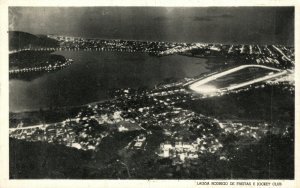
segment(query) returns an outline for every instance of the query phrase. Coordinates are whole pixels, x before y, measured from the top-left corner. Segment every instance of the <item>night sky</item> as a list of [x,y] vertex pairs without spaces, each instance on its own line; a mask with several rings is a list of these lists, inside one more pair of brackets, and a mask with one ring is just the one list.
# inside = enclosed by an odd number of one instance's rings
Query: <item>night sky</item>
[[9,7],[9,30],[15,30],[27,32],[35,34],[56,34],[96,38],[119,39],[128,39],[162,41],[193,42],[241,43],[260,44],[277,44],[294,45],[294,7],[221,7],[179,8],[157,7],[83,7],[73,8],[62,7],[58,8],[42,7]]

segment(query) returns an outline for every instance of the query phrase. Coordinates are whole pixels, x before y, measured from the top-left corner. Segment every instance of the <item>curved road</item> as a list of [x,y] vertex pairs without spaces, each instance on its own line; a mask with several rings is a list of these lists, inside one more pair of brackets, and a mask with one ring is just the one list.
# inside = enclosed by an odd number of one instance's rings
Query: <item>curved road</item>
[[202,79],[201,78],[196,81],[189,86],[190,89],[199,93],[204,93],[206,92],[200,89],[199,86],[203,85],[218,78],[222,77],[237,71],[247,68],[253,68],[251,67],[258,68],[262,68],[278,72],[278,73],[273,74],[264,76],[259,78],[253,79],[253,80],[230,86],[225,88],[221,88],[217,89],[218,88],[213,88],[211,93],[215,93],[222,90],[227,90],[227,91],[235,89],[249,85],[259,82],[263,81],[280,76],[281,76],[287,73],[286,69],[282,71],[281,69],[274,68],[262,65],[241,65],[243,66],[236,67],[229,70],[218,73]]

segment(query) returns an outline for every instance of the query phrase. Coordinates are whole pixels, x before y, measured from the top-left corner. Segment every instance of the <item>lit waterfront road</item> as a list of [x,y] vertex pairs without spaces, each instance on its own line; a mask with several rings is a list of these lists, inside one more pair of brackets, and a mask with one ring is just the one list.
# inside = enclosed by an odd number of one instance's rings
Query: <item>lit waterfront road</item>
[[[61,123],[62,124],[64,123],[62,122],[57,122],[59,123],[42,124],[35,125],[22,127],[13,128],[9,128],[10,133],[11,132],[19,130],[35,129],[39,128],[42,129],[46,129],[48,126]],[[70,121],[76,121],[76,119],[74,118],[69,118]]]
[[23,127],[13,128],[9,128],[10,131],[22,130],[31,129],[41,128],[45,127],[45,128],[49,126],[51,124],[40,124],[38,125],[29,126]]

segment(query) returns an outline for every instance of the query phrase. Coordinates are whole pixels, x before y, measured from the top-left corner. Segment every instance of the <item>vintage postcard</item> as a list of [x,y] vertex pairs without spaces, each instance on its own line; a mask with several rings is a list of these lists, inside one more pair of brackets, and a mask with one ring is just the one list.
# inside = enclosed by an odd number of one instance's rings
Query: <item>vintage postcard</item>
[[1,2],[1,40],[1,102],[3,109],[1,113],[1,173],[0,187],[140,187],[162,186],[187,187],[288,187],[295,188],[300,186],[297,182],[297,140],[296,127],[298,122],[296,81],[297,23],[298,1],[282,1],[250,2],[243,4],[216,2],[210,4],[200,1],[186,3],[179,1],[172,2],[152,1],[139,2],[133,1],[114,3],[80,2],[76,4],[31,1]]

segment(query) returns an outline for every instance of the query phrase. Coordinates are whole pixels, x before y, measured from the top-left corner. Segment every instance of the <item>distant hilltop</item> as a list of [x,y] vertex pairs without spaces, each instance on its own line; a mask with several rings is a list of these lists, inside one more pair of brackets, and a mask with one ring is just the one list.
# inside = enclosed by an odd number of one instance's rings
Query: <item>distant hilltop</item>
[[30,48],[36,48],[45,47],[49,48],[58,47],[59,45],[58,41],[54,39],[48,38],[47,36],[43,35],[34,35],[29,33],[18,31],[10,31],[8,32],[9,36],[9,49],[10,51],[14,50]]

